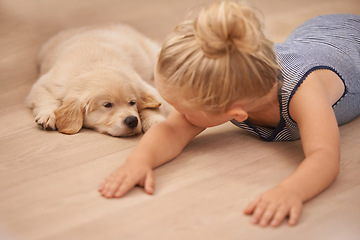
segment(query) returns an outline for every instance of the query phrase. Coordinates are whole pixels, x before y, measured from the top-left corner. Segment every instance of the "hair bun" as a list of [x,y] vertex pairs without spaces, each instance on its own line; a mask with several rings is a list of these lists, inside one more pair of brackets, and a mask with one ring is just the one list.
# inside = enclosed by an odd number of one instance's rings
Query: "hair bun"
[[241,3],[226,1],[217,2],[202,10],[194,23],[194,34],[204,54],[209,57],[220,57],[236,49],[242,52],[248,53],[253,52],[258,50],[260,46],[261,25],[252,9],[246,5]]

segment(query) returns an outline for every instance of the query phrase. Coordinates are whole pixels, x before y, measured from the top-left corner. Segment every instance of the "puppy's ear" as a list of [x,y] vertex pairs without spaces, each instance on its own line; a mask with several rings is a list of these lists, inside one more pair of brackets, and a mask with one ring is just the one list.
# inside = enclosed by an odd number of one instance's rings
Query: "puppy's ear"
[[143,92],[141,97],[140,99],[139,106],[139,110],[146,109],[150,109],[159,108],[161,106],[161,102],[153,95],[151,93]]
[[83,125],[84,117],[84,112],[82,105],[78,99],[74,98],[72,99],[66,99],[61,107],[56,110],[55,112],[56,122],[56,126],[59,132],[67,134],[74,134],[78,132],[79,132]]

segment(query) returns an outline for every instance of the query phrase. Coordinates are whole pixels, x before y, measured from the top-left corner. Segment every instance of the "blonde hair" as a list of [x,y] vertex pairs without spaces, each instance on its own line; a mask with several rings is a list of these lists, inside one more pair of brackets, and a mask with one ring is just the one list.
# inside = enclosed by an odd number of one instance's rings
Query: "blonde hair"
[[278,68],[272,42],[265,37],[259,20],[252,9],[248,6],[242,3],[231,1],[215,2],[207,8],[202,10],[195,20],[187,20],[177,26],[164,42],[158,59],[157,70],[166,85],[177,89],[176,94],[180,97],[185,98],[187,103],[194,107],[213,112],[224,112],[231,104],[237,100],[260,97],[266,95],[275,84],[278,74]]

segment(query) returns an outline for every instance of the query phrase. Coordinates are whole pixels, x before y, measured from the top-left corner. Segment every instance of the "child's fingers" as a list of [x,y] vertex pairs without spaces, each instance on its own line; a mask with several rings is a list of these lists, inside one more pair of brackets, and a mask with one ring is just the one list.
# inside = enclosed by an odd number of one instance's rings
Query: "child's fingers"
[[155,186],[153,172],[151,171],[149,171],[146,176],[144,186],[145,192],[149,194],[153,194],[154,192],[154,184]]
[[257,199],[249,204],[245,209],[244,212],[245,214],[250,215],[253,213],[256,207],[260,200],[260,198]]
[[116,175],[118,176],[113,176],[108,180],[107,181],[102,192],[104,196],[109,198],[114,196],[114,195],[118,190],[120,186],[125,178],[125,176],[123,175]]
[[128,176],[121,182],[121,183],[118,188],[114,195],[114,196],[118,198],[123,196],[124,195],[137,184],[137,183],[136,179],[132,178]]
[[98,189],[99,192],[103,195],[107,192],[108,192],[112,183],[113,179],[109,176],[110,177],[105,178],[101,184],[100,185]]
[[276,204],[270,204],[266,206],[266,208],[263,213],[260,220],[259,221],[259,225],[263,227],[267,226],[272,218],[273,218],[278,208],[278,205]]
[[264,201],[260,201],[257,205],[254,211],[252,219],[252,223],[256,224],[259,223],[260,220],[268,206],[268,204]]
[[290,213],[289,222],[288,220],[289,225],[293,226],[297,224],[298,220],[299,219],[302,208],[301,204],[300,206],[295,206],[290,209]]
[[98,191],[101,192],[103,191],[105,183],[103,181],[98,187]]
[[271,222],[271,226],[276,227],[280,225],[280,224],[285,218],[288,214],[289,212],[288,208],[284,206],[280,206],[277,210]]

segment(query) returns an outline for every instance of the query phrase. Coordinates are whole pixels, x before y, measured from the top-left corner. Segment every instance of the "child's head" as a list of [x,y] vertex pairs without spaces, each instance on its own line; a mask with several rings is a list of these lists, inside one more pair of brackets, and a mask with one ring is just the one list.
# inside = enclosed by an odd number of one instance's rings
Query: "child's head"
[[273,49],[273,43],[264,36],[261,24],[253,11],[247,5],[235,2],[225,1],[215,3],[207,8],[202,10],[195,20],[188,20],[178,25],[165,41],[161,50],[156,71],[161,78],[162,85],[176,91],[176,94],[181,101],[192,107],[212,112],[224,112],[237,100],[258,98],[266,95],[275,84],[278,73],[278,68],[276,64],[276,59]]

